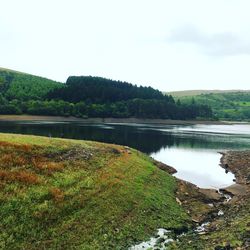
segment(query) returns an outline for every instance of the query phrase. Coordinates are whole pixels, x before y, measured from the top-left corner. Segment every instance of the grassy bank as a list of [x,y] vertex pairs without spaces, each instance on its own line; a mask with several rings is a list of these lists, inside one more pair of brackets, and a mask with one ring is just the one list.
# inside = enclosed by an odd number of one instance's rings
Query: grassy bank
[[188,217],[181,207],[176,201],[175,196],[176,182],[174,178],[156,167],[150,158],[135,150],[115,145],[110,145],[93,142],[45,138],[41,137],[4,134],[0,134],[0,249],[125,249],[134,243],[145,240],[158,228],[181,228],[187,225]]

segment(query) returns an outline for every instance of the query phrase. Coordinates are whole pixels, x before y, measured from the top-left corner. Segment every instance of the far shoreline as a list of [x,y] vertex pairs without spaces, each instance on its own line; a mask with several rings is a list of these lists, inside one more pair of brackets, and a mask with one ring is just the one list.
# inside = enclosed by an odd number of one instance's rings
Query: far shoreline
[[71,122],[94,123],[121,123],[142,124],[146,124],[169,125],[192,125],[201,124],[222,125],[239,123],[243,123],[242,122],[230,121],[217,121],[195,120],[182,120],[160,119],[153,119],[131,118],[84,118],[57,116],[49,116],[27,115],[0,115],[0,122],[7,121],[5,122],[18,121],[38,121],[61,122]]

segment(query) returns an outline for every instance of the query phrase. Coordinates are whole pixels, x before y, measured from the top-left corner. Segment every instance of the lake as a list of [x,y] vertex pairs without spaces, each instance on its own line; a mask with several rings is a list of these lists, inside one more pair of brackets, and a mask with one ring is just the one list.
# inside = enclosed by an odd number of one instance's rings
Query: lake
[[125,145],[135,148],[177,169],[176,177],[189,181],[200,187],[207,188],[221,188],[233,184],[234,175],[230,173],[226,174],[224,169],[219,166],[221,156],[218,152],[227,150],[250,149],[250,124],[218,125],[168,125],[124,124],[92,124],[77,122],[40,122],[21,121],[15,122],[6,122],[0,121],[0,132],[10,133],[29,134],[56,137],[90,140]]

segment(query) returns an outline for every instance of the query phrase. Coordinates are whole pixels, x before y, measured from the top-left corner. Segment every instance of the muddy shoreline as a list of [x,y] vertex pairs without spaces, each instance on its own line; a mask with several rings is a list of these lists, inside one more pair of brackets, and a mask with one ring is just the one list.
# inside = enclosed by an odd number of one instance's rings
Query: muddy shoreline
[[94,123],[132,123],[143,124],[176,125],[185,125],[206,124],[212,124],[216,125],[223,124],[231,124],[231,122],[217,121],[194,120],[181,120],[159,119],[150,119],[128,118],[87,118],[87,119],[72,117],[54,116],[50,116],[16,115],[0,115],[0,121],[40,121],[61,122],[73,122]]
[[[217,190],[213,189],[202,189],[193,184],[183,180],[176,178],[177,185],[176,196],[176,201],[190,216],[190,221],[186,227],[181,228],[177,231],[171,228],[159,228],[157,233],[148,241],[143,242],[129,249],[158,249],[162,250],[169,249],[197,249],[230,250],[234,249],[241,250],[250,249],[250,192],[249,188],[250,180],[249,176],[250,170],[250,151],[230,151],[221,153],[220,165],[224,168],[227,173],[229,171],[235,174],[235,184],[226,188]],[[153,163],[160,169],[172,175],[177,172],[174,168],[168,165],[152,159]]]
[[[192,230],[184,236],[179,239],[180,249],[190,248],[191,249],[197,249],[197,247],[203,247],[203,249],[218,249],[222,250],[227,249],[250,249],[250,150],[246,151],[231,151],[220,153],[222,154],[220,166],[224,168],[226,172],[229,171],[235,175],[235,184],[220,190],[208,189],[203,189],[185,181],[177,179],[178,187],[176,194],[176,199],[180,205],[184,208],[191,218],[193,223],[193,228],[206,224],[206,226],[203,231],[196,234],[192,233]],[[170,173],[174,171],[171,168]]]

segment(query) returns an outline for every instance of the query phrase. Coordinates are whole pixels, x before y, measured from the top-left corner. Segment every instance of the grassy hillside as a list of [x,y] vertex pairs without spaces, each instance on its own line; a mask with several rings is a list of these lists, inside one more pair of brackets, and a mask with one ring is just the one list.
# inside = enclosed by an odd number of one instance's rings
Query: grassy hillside
[[182,91],[178,91],[166,92],[166,94],[171,95],[176,98],[191,96],[195,96],[203,94],[212,94],[216,93],[220,94],[223,93],[240,92],[245,92],[245,90],[184,90]]
[[55,81],[49,79],[28,74],[20,72],[2,68],[0,68],[0,92],[3,96],[9,100],[18,99],[16,100],[22,101],[42,99],[50,91],[63,85]]
[[250,91],[237,91],[239,92],[216,93],[205,94],[190,96],[175,97],[176,100],[180,99],[181,103],[191,103],[195,101],[195,103],[200,104],[209,105],[212,109],[215,116],[220,119],[229,120],[250,120]]
[[151,159],[138,151],[120,146],[103,144],[95,142],[57,139],[31,136],[0,134],[0,249],[126,249],[134,243],[139,242],[152,235],[157,228],[180,228],[187,226],[188,216],[176,202],[174,193],[176,188],[175,178],[154,166]]

